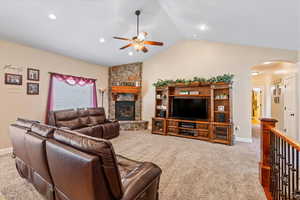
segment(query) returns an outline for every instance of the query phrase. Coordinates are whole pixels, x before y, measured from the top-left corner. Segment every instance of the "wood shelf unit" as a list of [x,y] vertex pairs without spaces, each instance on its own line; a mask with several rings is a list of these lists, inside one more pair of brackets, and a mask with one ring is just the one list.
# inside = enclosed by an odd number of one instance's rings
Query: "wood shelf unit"
[[[219,83],[215,84],[207,84],[199,86],[170,86],[162,88],[156,88],[155,99],[155,116],[152,120],[152,133],[155,134],[165,135],[181,137],[192,139],[204,140],[217,143],[232,145],[233,141],[232,107],[232,93],[231,84],[225,83]],[[174,118],[172,118],[172,103],[174,98],[208,98],[208,121],[198,121]],[[162,105],[166,107],[165,116],[161,114],[161,110],[158,106]],[[183,93],[193,93],[191,94],[181,94]]]

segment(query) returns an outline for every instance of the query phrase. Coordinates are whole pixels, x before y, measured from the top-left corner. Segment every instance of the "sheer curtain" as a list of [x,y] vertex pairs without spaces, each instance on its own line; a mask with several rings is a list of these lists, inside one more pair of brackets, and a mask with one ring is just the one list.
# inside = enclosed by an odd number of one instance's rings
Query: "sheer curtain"
[[48,116],[50,111],[55,110],[70,109],[74,108],[93,107],[97,107],[96,81],[95,79],[90,79],[86,78],[67,75],[52,73],[50,75],[50,81],[48,97],[46,117],[46,124],[48,121]]

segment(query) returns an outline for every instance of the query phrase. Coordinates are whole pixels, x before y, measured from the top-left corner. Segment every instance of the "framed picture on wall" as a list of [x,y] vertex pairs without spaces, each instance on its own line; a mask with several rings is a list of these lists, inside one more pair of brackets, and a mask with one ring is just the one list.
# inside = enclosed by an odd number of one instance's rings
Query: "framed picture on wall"
[[39,81],[40,79],[40,70],[31,68],[28,68],[27,71],[27,80],[34,81]]
[[27,94],[30,95],[39,95],[39,83],[27,83]]
[[22,85],[22,75],[17,74],[5,73],[5,84],[12,85]]

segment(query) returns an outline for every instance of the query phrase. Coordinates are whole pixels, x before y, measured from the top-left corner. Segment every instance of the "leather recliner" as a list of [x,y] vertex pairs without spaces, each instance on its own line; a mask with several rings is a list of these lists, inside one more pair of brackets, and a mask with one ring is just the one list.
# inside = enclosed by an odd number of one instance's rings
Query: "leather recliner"
[[110,141],[89,136],[65,129],[60,129],[28,121],[25,123],[16,121],[18,122],[10,126],[10,133],[12,140],[14,154],[16,158],[16,164],[18,171],[22,177],[27,179],[46,199],[53,200],[148,200],[158,200],[159,181],[161,173],[161,169],[153,163],[145,162],[137,162],[115,154],[113,147]]
[[55,126],[59,128],[67,129],[71,130],[90,136],[99,138],[110,139],[114,138],[119,136],[120,126],[117,121],[110,121],[106,119],[105,114],[104,108],[88,108],[86,109],[76,109],[78,110],[71,109],[55,111],[50,112],[49,119],[49,125]]
[[41,194],[49,200],[54,200],[54,188],[53,183],[49,169],[47,160],[46,155],[46,142],[47,138],[52,137],[55,128],[48,126],[39,124],[29,120],[20,119],[14,124],[12,124],[9,128],[13,149],[13,153],[15,160],[17,170],[21,177],[27,179],[37,190]]

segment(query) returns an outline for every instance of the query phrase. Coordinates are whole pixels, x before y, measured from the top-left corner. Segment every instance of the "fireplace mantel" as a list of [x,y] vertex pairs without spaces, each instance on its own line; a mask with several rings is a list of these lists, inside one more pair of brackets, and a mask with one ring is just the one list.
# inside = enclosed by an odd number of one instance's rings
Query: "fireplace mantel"
[[114,101],[116,101],[118,97],[118,95],[123,94],[133,94],[136,101],[138,95],[139,95],[141,91],[141,87],[133,86],[112,86],[112,97]]

